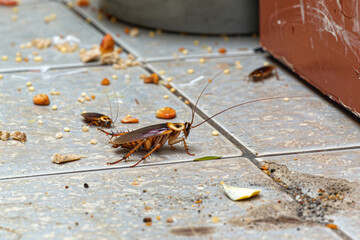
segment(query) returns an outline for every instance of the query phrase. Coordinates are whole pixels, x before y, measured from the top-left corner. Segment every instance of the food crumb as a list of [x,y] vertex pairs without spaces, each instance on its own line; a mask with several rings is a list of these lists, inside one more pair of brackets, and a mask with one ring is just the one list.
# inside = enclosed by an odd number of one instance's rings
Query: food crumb
[[168,77],[167,80],[169,82],[173,81],[173,78],[172,77]]
[[332,229],[338,229],[338,226],[335,224],[326,224],[326,227]]
[[196,71],[193,69],[188,69],[187,72],[188,74],[192,74]]
[[35,91],[35,87],[31,86],[27,89],[30,91]]
[[199,45],[199,40],[194,40],[193,43],[196,47],[197,46]]
[[148,37],[154,37],[155,36],[155,32],[151,31],[150,31],[148,35],[150,36]]
[[224,74],[229,74],[230,72],[230,70],[229,69],[225,69],[224,72]]
[[0,139],[3,141],[7,141],[10,137],[10,133],[6,131],[0,131]]
[[147,217],[143,219],[143,222],[147,223],[148,222],[152,222],[152,218],[151,217]]
[[34,61],[36,62],[40,62],[44,59],[40,56],[36,56],[35,58],[34,56]]
[[118,77],[117,75],[112,75],[112,77],[115,81]]
[[102,82],[101,80],[101,85],[110,85],[110,80],[107,78],[103,78]]
[[219,134],[219,132],[215,130],[213,131],[212,132],[213,137],[214,136],[218,136]]
[[200,58],[199,61],[201,63],[205,63],[205,58]]
[[174,222],[173,218],[170,217],[166,219],[166,222],[169,223],[173,223]]
[[158,74],[163,76],[165,73],[165,71],[164,70],[160,70],[159,72],[160,73]]
[[40,125],[44,124],[43,123],[43,122],[40,118],[38,121],[39,126]]
[[164,99],[168,99],[170,97],[168,95],[164,95]]
[[85,132],[89,132],[89,126],[82,126],[82,131]]
[[58,109],[57,105],[54,105],[50,108],[53,110],[57,110]]
[[90,143],[95,145],[96,143],[97,145],[97,140],[96,139],[92,139],[91,138]]
[[289,102],[290,99],[288,98],[283,98],[284,103],[285,102]]
[[0,58],[4,61],[7,61],[8,60],[8,56],[4,55]]
[[70,128],[66,127],[64,127],[64,131],[66,132],[70,132]]
[[56,133],[55,138],[57,139],[59,139],[63,138],[63,134],[61,133]]
[[221,220],[217,217],[212,217],[211,221],[214,223],[217,223]]

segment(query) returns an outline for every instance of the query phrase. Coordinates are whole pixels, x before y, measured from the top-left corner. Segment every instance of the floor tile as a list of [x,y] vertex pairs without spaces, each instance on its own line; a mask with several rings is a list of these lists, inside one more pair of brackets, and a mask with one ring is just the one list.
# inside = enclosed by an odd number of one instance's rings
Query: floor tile
[[[292,74],[278,66],[280,81],[273,76],[261,82],[248,81],[248,75],[255,69],[262,66],[266,63],[274,63],[268,58],[258,55],[254,56],[214,59],[207,59],[205,63],[200,63],[198,59],[194,60],[150,63],[149,67],[157,72],[163,72],[165,80],[170,77],[174,80],[170,84],[194,102],[205,85],[206,79],[211,78],[224,69],[229,68],[229,74],[222,74],[211,84],[199,103],[199,108],[209,116],[238,103],[272,97],[282,97],[305,96],[300,98],[280,99],[247,104],[225,113],[215,118],[216,122],[229,132],[241,143],[255,153],[262,155],[277,154],[324,149],[340,148],[360,146],[360,133],[359,122],[334,106],[334,105],[312,90]],[[241,61],[242,69],[238,70],[235,66],[236,61]],[[193,70],[193,74],[188,73]]]
[[[231,159],[192,163],[186,163],[130,169],[121,169],[88,173],[62,175],[0,182],[0,188],[3,196],[0,201],[0,210],[2,211],[0,237],[9,239],[26,238],[42,238],[82,239],[117,238],[144,239],[156,236],[161,239],[168,238],[184,239],[201,237],[217,239],[226,239],[233,238],[240,239],[257,238],[272,239],[276,238],[299,239],[339,239],[336,234],[329,229],[316,224],[303,223],[295,217],[288,207],[293,205],[293,200],[281,192],[276,184],[259,171],[254,165],[244,158]],[[236,186],[256,188],[261,190],[260,195],[246,201],[234,202],[225,197],[220,181]],[[143,222],[144,218],[151,218],[152,223],[149,227]],[[271,222],[280,219],[276,225]]]
[[[273,157],[266,157],[258,159],[261,164],[268,163],[273,163],[285,167],[294,174],[290,177],[283,173],[279,174],[280,180],[287,183],[289,188],[298,188],[313,198],[318,198],[319,194],[323,194],[323,199],[327,200],[327,218],[334,220],[334,223],[346,234],[354,239],[358,239],[360,235],[358,227],[360,223],[359,217],[360,213],[360,206],[358,200],[360,196],[360,188],[359,186],[360,178],[358,173],[360,168],[359,155],[360,157],[360,150],[346,150],[342,151],[337,151],[306,154],[297,154],[285,156]],[[292,179],[300,184],[288,184],[288,178]],[[327,196],[328,191],[333,192],[332,196]],[[340,198],[331,199],[339,193]]]
[[[228,54],[240,54],[253,53],[253,49],[259,47],[259,40],[257,37],[245,36],[230,36],[232,37],[216,36],[186,35],[177,33],[161,32],[161,34],[155,33],[154,37],[150,37],[149,32],[153,29],[140,28],[140,34],[136,37],[131,37],[123,32],[126,27],[130,28],[133,26],[120,22],[114,23],[107,19],[102,15],[102,20],[99,20],[98,15],[98,9],[102,7],[99,1],[92,1],[90,7],[82,7],[74,6],[75,10],[81,14],[86,18],[91,19],[91,22],[104,31],[112,34],[118,42],[143,61],[174,59],[174,54],[180,58],[186,58],[200,55],[205,56],[220,56],[218,52],[219,48],[226,48]],[[178,50],[182,48],[186,49],[188,53],[184,54]],[[212,48],[212,53],[208,53],[208,47]]]
[[[80,40],[79,48],[89,48],[94,44],[100,44],[102,37],[101,33],[95,29],[89,26],[87,22],[77,16],[71,11],[65,7],[62,3],[45,1],[47,2],[23,4],[18,5],[18,12],[16,15],[11,8],[5,7],[0,8],[0,21],[3,27],[0,30],[0,34],[3,36],[0,41],[2,46],[1,56],[7,56],[9,60],[5,61],[0,59],[0,72],[9,71],[31,69],[39,69],[44,70],[50,67],[63,66],[71,67],[84,65],[80,60],[78,51],[71,53],[62,53],[53,47],[54,42],[49,49],[40,50],[34,47],[28,48],[21,48],[21,44],[25,44],[36,38],[48,38],[52,39],[56,36],[64,36],[62,37],[72,36]],[[15,62],[16,54],[19,52],[23,58],[27,58],[28,62],[23,61],[19,62]],[[55,19],[46,24],[44,20],[46,16],[50,16],[51,14],[55,14]],[[42,57],[42,61],[38,62],[34,60],[33,52],[37,52],[38,56]],[[13,17],[18,19],[12,22]]]
[[[80,115],[83,111],[94,112],[105,114],[115,119],[116,111],[116,97],[111,87],[102,87],[100,83],[104,77],[110,79],[118,95],[119,109],[119,118],[112,130],[131,130],[150,125],[167,122],[183,122],[191,120],[191,109],[161,85],[145,84],[139,76],[147,73],[140,68],[135,67],[124,70],[115,70],[111,67],[102,67],[98,68],[85,68],[49,71],[45,73],[34,72],[7,74],[3,74],[3,78],[0,82],[0,89],[8,89],[0,94],[1,103],[0,108],[0,129],[10,132],[15,131],[21,131],[27,133],[28,141],[24,144],[14,140],[0,141],[1,150],[0,168],[1,178],[74,171],[103,168],[110,168],[105,163],[118,160],[130,150],[112,148],[106,135],[97,131],[97,126],[91,127],[89,132],[82,132],[82,126],[86,125]],[[187,141],[190,150],[195,156],[188,155],[181,143],[173,146],[177,149],[172,149],[167,144],[147,160],[146,164],[186,161],[205,156],[240,156],[242,152],[222,136],[212,136],[214,129],[207,124],[191,131]],[[51,163],[50,159],[53,153],[66,153],[85,154],[88,158],[75,162],[59,165]],[[173,107],[177,113],[177,118],[169,120],[155,118],[155,112],[162,107]],[[50,98],[50,106],[37,106],[33,104],[32,97],[39,93],[47,93]],[[146,152],[141,151],[132,156],[127,163],[120,163],[112,166],[119,167],[134,165]],[[129,114],[139,119],[140,124],[120,124],[120,119],[125,117]],[[78,99],[83,93],[89,96],[94,95],[95,99],[81,104]],[[112,103],[112,114],[111,114],[108,100],[104,92],[106,89]],[[31,82],[36,91],[28,91],[27,82]],[[55,135],[59,132],[63,134],[63,139],[56,139]],[[50,91],[59,91],[60,95],[49,95]],[[90,144],[90,139],[96,139],[98,144],[94,145]],[[57,105],[58,111],[51,110],[52,105]],[[70,132],[64,132],[64,127],[70,128]],[[113,75],[117,75],[117,80],[113,80]],[[194,121],[199,122],[200,120],[197,116]],[[164,99],[165,95],[169,95],[169,99]],[[40,126],[38,120],[44,121]]]

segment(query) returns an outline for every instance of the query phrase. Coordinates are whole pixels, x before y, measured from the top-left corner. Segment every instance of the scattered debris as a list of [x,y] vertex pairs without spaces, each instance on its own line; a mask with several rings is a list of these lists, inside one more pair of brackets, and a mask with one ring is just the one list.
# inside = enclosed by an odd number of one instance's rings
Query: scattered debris
[[85,158],[88,156],[76,154],[64,154],[56,153],[52,155],[51,160],[53,163],[57,163],[58,164],[73,161],[79,160],[83,158]]
[[7,141],[10,137],[10,133],[9,132],[0,130],[0,139],[3,141]]
[[38,94],[33,97],[33,101],[35,105],[41,105],[46,106],[50,104],[50,102],[49,98],[47,94],[43,94],[42,93]]
[[119,54],[118,53],[114,51],[114,52],[105,53],[101,55],[100,59],[100,63],[106,65],[115,64],[119,62],[120,60]]
[[156,111],[156,116],[157,118],[166,119],[171,119],[176,117],[176,112],[173,108],[167,107],[163,107],[165,108],[161,108]]
[[11,133],[11,137],[15,140],[17,140],[21,142],[21,143],[25,143],[27,139],[26,134],[22,132],[16,131],[15,131]]
[[222,185],[224,189],[225,193],[230,199],[235,201],[240,200],[247,199],[251,197],[255,196],[260,193],[260,190],[256,189],[252,189],[235,187],[224,184],[226,183],[221,182]]
[[125,124],[130,123],[139,123],[139,119],[130,117],[127,116],[127,117],[121,119],[121,122]]
[[101,53],[98,46],[94,46],[89,50],[82,49],[80,52],[80,57],[81,61],[85,63],[88,62],[94,61],[98,59],[101,55]]
[[141,76],[142,79],[143,77],[144,83],[151,83],[158,84],[159,82],[159,76],[155,73],[154,73],[149,76]]
[[111,35],[110,34],[106,34],[103,38],[100,44],[100,50],[101,54],[104,54],[113,52],[115,44],[115,43]]
[[45,49],[49,47],[51,45],[52,41],[51,39],[43,38],[34,38],[36,39],[32,39],[31,44],[35,47],[39,49]]
[[101,80],[101,85],[110,85],[110,80],[107,78],[103,78],[102,82]]

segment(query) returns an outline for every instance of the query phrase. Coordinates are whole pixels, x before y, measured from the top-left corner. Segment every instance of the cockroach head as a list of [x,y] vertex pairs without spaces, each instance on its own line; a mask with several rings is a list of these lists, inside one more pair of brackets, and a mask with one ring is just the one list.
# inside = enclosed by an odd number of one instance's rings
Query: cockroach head
[[114,122],[107,116],[104,115],[100,117],[100,119],[104,124],[104,125],[108,127]]
[[184,134],[185,137],[186,139],[189,134],[191,129],[191,123],[187,122],[185,122],[185,125]]

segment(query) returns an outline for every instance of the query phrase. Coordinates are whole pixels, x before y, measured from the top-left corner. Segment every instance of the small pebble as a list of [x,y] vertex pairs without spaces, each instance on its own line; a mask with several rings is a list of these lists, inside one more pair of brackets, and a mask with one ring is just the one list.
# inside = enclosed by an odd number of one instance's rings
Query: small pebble
[[83,132],[89,132],[89,126],[83,126],[82,129]]
[[66,132],[70,132],[70,128],[66,127],[64,127],[64,131]]
[[219,132],[215,130],[213,131],[212,132],[213,137],[214,136],[218,136],[219,134]]
[[115,81],[118,77],[117,75],[112,75],[112,77]]
[[63,134],[61,133],[56,133],[55,138],[57,139],[59,139],[63,138]]
[[230,72],[230,70],[229,69],[225,69],[224,72],[224,74],[229,74]]
[[54,105],[50,108],[53,110],[57,110],[58,109],[57,105]]
[[91,139],[90,142],[92,144],[97,144],[97,140],[95,139]]
[[189,74],[193,74],[195,72],[194,69],[188,69],[187,72]]
[[199,62],[201,63],[205,63],[205,58],[200,58]]
[[7,61],[8,60],[8,56],[5,55],[0,58],[4,61]]
[[35,91],[35,88],[32,86],[31,86],[27,89],[30,91]]

